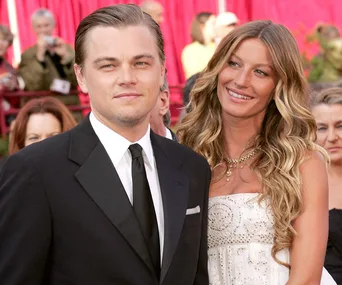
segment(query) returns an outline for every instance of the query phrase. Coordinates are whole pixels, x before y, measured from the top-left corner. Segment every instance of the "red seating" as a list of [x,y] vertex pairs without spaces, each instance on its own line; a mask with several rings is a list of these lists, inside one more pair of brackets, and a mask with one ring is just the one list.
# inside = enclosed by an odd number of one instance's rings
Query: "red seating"
[[[13,98],[34,98],[46,96],[52,96],[61,95],[54,92],[48,91],[22,91],[8,92],[0,91],[0,122],[1,136],[3,140],[6,139],[6,136],[9,130],[8,126],[6,124],[6,115],[16,115],[21,110],[18,108],[11,108],[7,110],[3,110],[3,101],[7,99]],[[89,104],[82,104],[78,105],[68,105],[69,110],[74,111],[80,111],[85,110],[90,108]],[[70,95],[79,95],[82,93],[78,90],[70,91]]]

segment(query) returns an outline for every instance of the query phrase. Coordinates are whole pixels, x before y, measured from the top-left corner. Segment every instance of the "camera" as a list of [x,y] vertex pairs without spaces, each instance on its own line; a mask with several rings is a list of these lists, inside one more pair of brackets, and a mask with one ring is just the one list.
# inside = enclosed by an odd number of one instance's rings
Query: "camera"
[[6,74],[5,76],[0,77],[0,83],[4,85],[6,85],[10,80],[10,74]]
[[52,46],[52,47],[57,45],[57,41],[56,38],[55,38],[51,36],[45,36],[44,39],[48,46]]

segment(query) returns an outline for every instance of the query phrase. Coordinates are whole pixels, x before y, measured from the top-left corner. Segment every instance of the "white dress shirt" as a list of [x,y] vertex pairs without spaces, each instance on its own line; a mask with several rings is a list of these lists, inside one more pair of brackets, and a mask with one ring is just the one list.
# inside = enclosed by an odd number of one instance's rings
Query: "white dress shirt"
[[159,231],[160,247],[160,260],[162,261],[164,242],[164,216],[162,199],[158,175],[157,169],[150,138],[150,126],[145,135],[138,141],[132,143],[100,122],[92,112],[89,118],[92,126],[101,143],[102,143],[115,168],[131,203],[133,206],[133,186],[131,170],[132,162],[131,154],[128,148],[131,144],[137,143],[143,148],[143,156],[146,173],[156,214],[156,217]]
[[171,140],[173,140],[173,138],[170,130],[166,127],[165,130],[166,128],[166,133],[165,137]]

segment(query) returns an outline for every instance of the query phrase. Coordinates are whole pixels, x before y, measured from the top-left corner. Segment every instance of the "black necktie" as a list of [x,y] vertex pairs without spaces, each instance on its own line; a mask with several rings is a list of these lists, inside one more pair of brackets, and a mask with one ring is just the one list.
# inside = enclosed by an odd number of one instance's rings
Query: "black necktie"
[[133,208],[137,219],[139,223],[150,253],[158,277],[159,279],[160,267],[160,252],[159,237],[157,221],[154,207],[149,185],[148,182],[142,154],[142,147],[138,144],[134,144],[129,147],[132,157],[132,170],[133,192]]

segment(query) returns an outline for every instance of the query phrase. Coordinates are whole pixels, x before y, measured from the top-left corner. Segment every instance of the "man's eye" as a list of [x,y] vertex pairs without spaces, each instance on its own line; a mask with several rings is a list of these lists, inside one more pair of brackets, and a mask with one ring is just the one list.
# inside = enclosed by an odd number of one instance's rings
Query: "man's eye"
[[136,62],[137,63],[134,65],[138,66],[145,66],[149,64],[146,62]]
[[102,65],[101,68],[110,68],[115,66],[112,64],[105,64],[107,65]]

